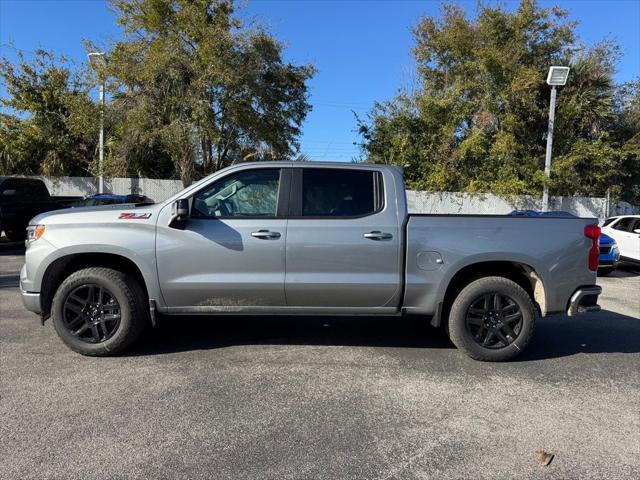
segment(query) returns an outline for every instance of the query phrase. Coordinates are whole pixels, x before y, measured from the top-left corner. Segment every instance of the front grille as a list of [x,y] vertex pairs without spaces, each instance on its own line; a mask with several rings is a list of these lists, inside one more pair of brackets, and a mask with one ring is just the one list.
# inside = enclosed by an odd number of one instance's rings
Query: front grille
[[611,246],[600,246],[599,251],[600,254],[608,254],[610,251],[611,250]]

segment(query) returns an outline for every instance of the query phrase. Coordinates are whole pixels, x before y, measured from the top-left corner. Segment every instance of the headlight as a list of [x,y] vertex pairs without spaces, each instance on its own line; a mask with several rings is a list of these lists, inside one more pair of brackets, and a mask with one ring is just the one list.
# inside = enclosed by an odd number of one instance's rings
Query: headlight
[[27,245],[37,240],[44,234],[45,230],[45,225],[40,224],[38,225],[29,225],[27,228],[27,236],[26,243]]

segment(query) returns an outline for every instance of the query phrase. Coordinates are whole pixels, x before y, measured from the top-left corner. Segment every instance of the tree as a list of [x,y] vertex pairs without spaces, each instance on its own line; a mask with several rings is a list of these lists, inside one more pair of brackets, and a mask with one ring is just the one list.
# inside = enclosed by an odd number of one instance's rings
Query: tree
[[543,168],[547,127],[549,92],[545,79],[549,66],[570,64],[572,68],[567,85],[559,90],[554,139],[554,161],[550,185],[552,193],[566,195],[578,194],[601,195],[610,187],[621,193],[633,191],[629,187],[640,183],[637,141],[628,144],[638,131],[629,102],[618,99],[618,89],[612,80],[619,49],[614,43],[605,41],[589,49],[577,43],[574,23],[568,21],[566,12],[556,8],[540,9],[534,0],[522,0],[517,10],[510,12],[501,7],[480,6],[477,18],[471,20],[457,5],[444,5],[441,19],[430,17],[421,18],[414,30],[416,44],[413,51],[420,85],[413,91],[402,91],[392,101],[376,104],[366,119],[357,119],[366,161],[391,163],[403,166],[408,180],[413,187],[441,191],[490,191],[500,194],[539,194],[546,179]]
[[96,118],[99,114],[97,107],[89,98],[89,87],[81,71],[73,71],[64,57],[57,58],[49,52],[38,50],[32,60],[26,60],[23,54],[19,52],[16,66],[4,58],[0,63],[0,77],[5,85],[9,97],[0,99],[0,104],[7,110],[0,115],[0,174],[86,175],[92,168],[98,135]]
[[262,159],[290,158],[297,150],[301,124],[311,107],[307,102],[307,81],[315,73],[312,65],[297,66],[283,61],[281,44],[260,27],[246,28],[234,14],[234,2],[230,0],[113,0],[112,4],[124,29],[125,39],[116,43],[110,53],[107,73],[111,78],[112,107],[121,120],[113,133],[112,166],[129,171],[132,163],[148,163],[148,156],[162,152],[171,159],[184,184],[188,185],[196,176],[209,173],[247,156]]

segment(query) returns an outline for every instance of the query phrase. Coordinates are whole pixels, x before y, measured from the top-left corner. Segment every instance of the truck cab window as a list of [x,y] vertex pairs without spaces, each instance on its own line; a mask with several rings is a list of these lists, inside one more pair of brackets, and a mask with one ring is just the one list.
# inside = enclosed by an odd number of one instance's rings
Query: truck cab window
[[20,185],[22,192],[23,197],[27,200],[36,200],[45,198],[49,197],[49,193],[46,187],[42,181],[38,180],[33,180],[29,179],[27,180],[23,180]]
[[350,217],[367,215],[376,212],[376,176],[374,171],[357,170],[313,168],[303,169],[302,194],[302,215],[310,217]]
[[32,186],[33,195],[38,198],[45,198],[49,196],[49,192],[47,188],[43,182],[38,180],[39,181],[34,181]]
[[239,217],[276,217],[280,176],[280,169],[258,169],[249,171],[244,171],[227,177],[209,186],[197,193],[194,197],[192,212],[192,217],[216,217],[220,218]]

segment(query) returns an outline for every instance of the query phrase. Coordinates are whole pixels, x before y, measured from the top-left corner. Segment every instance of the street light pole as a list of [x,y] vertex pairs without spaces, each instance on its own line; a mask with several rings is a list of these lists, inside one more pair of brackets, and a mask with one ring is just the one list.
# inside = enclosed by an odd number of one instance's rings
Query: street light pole
[[98,193],[100,194],[104,193],[104,180],[103,171],[104,149],[104,123],[105,93],[105,84],[104,79],[102,79],[99,88],[100,116],[99,146],[99,176]]
[[[550,180],[551,169],[552,147],[555,115],[556,97],[556,87],[552,85],[549,113],[548,130],[546,142],[545,169],[545,176]],[[549,187],[547,183],[545,183],[543,190],[542,211],[547,212],[549,209]]]
[[104,179],[103,172],[104,150],[104,127],[105,105],[105,75],[106,61],[104,52],[90,52],[88,55],[88,59],[91,66],[97,73],[100,79],[99,90],[100,118],[99,143],[99,176],[98,193],[100,194],[104,193]]
[[567,80],[570,68],[565,66],[551,66],[548,73],[546,83],[551,86],[551,95],[549,113],[548,130],[546,142],[545,171],[546,181],[543,188],[542,210],[546,213],[549,209],[549,188],[548,183],[550,179],[551,171],[552,149],[555,116],[556,96],[556,87],[565,85]]

